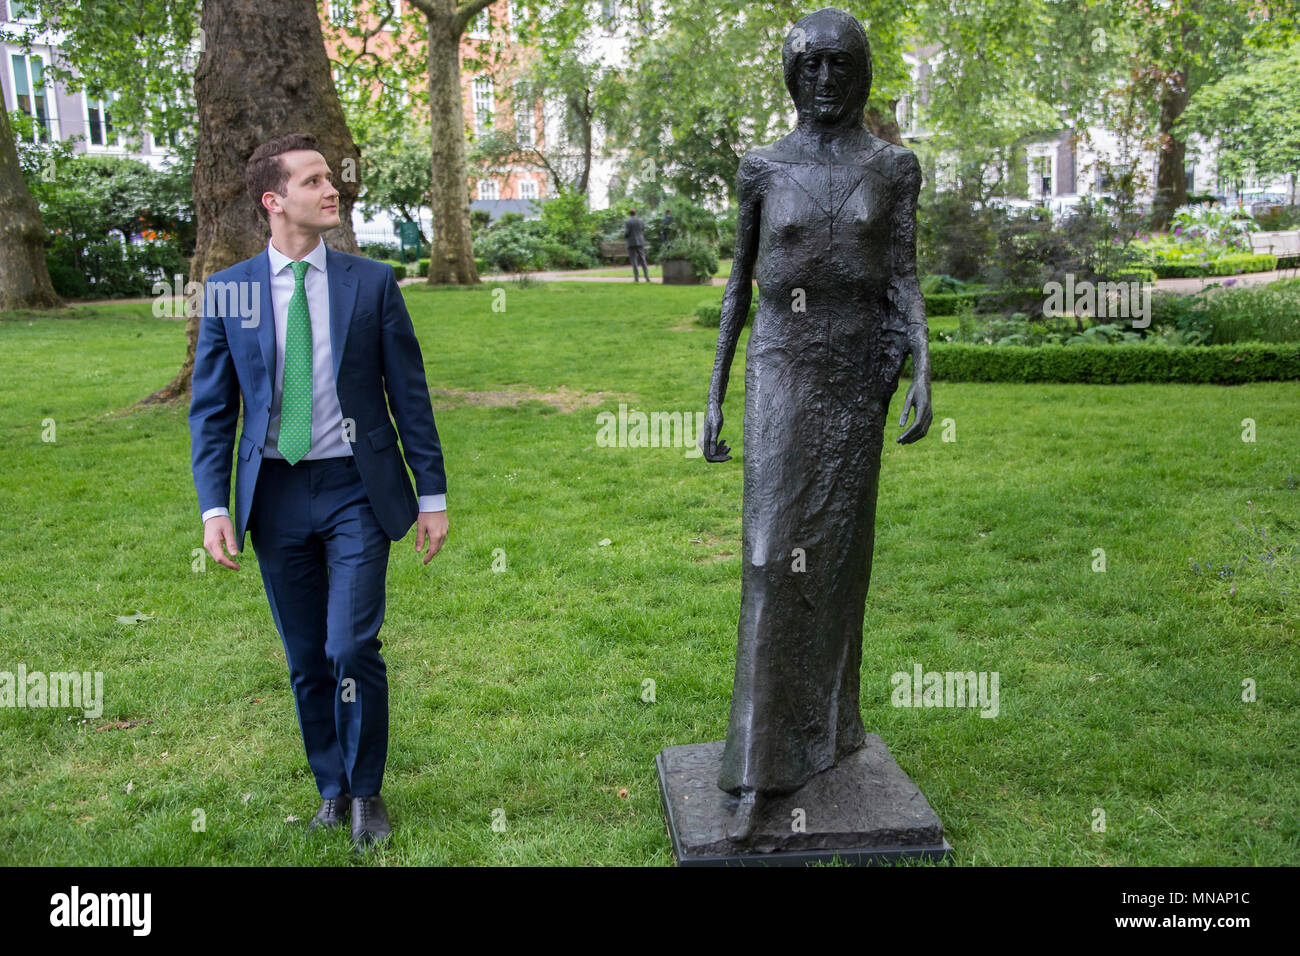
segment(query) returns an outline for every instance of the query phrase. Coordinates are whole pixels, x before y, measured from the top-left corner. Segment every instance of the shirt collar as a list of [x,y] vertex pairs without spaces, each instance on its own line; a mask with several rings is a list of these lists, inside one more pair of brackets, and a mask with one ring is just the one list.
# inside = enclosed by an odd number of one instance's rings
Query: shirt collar
[[[272,241],[268,240],[268,253],[272,275],[279,274],[293,261],[288,257],[275,248]],[[302,259],[322,272],[326,270],[326,247],[322,237],[316,247]]]

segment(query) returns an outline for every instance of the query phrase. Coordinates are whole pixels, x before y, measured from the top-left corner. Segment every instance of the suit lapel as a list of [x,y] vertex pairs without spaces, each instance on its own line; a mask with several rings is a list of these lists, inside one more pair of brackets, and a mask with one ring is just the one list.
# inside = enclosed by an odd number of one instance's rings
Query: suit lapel
[[265,248],[261,253],[249,260],[248,279],[259,298],[259,309],[256,333],[260,353],[263,358],[271,390],[274,386],[273,371],[275,367],[275,352],[276,348],[275,325],[271,291],[271,278],[269,256]]
[[349,274],[353,265],[347,258],[327,247],[327,275],[329,287],[331,347],[334,375],[337,383],[341,359],[357,298],[357,279]]

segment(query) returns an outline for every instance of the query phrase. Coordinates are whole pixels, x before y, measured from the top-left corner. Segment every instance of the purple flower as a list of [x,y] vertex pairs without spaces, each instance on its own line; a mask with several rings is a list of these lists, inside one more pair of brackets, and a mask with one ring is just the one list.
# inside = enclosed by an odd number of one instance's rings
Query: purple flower
[[1174,233],[1176,235],[1180,235],[1182,231],[1182,228],[1183,227],[1179,226],[1175,228]]
[[1225,287],[1234,285],[1238,281],[1234,278],[1229,278],[1224,281],[1223,284]]

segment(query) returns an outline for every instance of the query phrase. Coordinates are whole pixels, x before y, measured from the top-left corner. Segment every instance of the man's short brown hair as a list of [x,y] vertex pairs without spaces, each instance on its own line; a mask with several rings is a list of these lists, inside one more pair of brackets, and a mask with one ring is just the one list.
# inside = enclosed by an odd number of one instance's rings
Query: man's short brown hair
[[289,173],[279,158],[280,154],[296,150],[319,150],[319,143],[313,135],[305,133],[293,133],[272,139],[258,146],[249,159],[245,171],[245,183],[247,191],[263,219],[269,221],[269,215],[261,200],[265,192],[272,191],[282,196],[286,194]]

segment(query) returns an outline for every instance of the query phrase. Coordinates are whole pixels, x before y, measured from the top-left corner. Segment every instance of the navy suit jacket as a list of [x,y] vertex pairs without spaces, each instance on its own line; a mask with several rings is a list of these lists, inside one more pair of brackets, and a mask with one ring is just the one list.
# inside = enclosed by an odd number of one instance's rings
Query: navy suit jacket
[[[391,266],[327,248],[326,267],[330,302],[330,334],[337,395],[355,462],[378,521],[391,540],[403,539],[417,517],[417,499],[406,470],[409,464],[421,496],[447,492],[442,453],[426,381],[420,347]],[[229,506],[231,467],[241,395],[245,414],[238,444],[235,490],[235,531],[241,552],[268,431],[276,363],[269,255],[266,251],[211,276],[205,286],[196,348],[189,419],[192,443],[192,467],[200,511]]]

